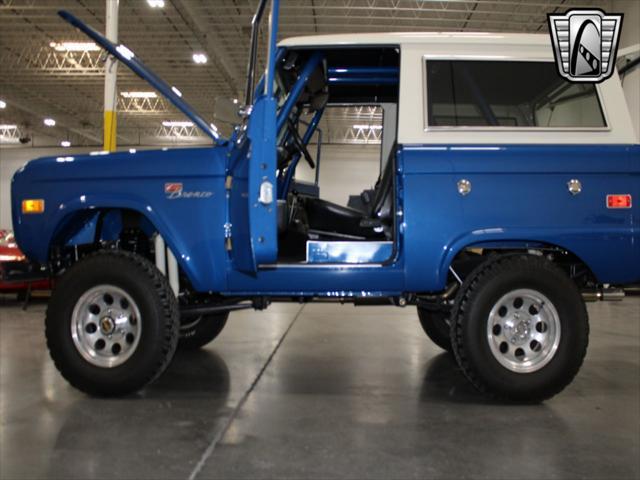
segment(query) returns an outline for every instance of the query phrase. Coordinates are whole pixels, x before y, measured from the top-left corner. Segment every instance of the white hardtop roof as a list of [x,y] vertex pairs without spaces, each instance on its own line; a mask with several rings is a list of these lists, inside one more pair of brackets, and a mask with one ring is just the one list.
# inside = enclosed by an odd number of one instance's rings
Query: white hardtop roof
[[459,44],[482,44],[499,46],[516,45],[549,46],[551,42],[548,34],[500,33],[478,32],[402,32],[398,33],[358,33],[303,36],[284,39],[279,45],[285,47],[349,46],[358,45],[387,45],[422,44],[426,45]]

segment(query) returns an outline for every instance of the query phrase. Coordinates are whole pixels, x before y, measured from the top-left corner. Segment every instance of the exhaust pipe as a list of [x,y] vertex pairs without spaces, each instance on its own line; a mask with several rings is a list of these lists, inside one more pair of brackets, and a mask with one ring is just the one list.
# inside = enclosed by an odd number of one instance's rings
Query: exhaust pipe
[[608,301],[622,301],[625,297],[625,293],[624,289],[620,288],[602,288],[585,291],[582,291],[582,295],[585,302]]

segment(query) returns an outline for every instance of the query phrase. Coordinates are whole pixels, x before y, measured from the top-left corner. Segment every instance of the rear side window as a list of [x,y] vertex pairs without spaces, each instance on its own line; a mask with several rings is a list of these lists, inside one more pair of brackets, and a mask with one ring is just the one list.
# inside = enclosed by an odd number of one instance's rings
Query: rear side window
[[576,84],[568,82],[557,74],[555,63],[546,62],[484,61],[452,61],[426,60],[428,125],[450,127],[520,127],[559,128],[598,128],[607,127],[595,86],[591,84]]

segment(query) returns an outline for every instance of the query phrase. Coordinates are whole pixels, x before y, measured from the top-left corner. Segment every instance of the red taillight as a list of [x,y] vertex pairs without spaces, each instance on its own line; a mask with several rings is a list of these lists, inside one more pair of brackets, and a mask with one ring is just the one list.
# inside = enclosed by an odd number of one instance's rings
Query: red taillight
[[624,208],[631,208],[632,204],[632,196],[628,194],[613,194],[611,195],[607,195],[607,208],[613,209]]

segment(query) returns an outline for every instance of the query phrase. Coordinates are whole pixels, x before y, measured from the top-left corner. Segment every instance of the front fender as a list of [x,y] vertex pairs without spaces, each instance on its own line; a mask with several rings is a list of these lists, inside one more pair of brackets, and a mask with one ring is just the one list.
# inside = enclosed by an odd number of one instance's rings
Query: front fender
[[[47,209],[52,208],[53,212],[46,215],[15,215],[17,239],[21,248],[30,258],[44,264],[48,262],[51,247],[59,243],[70,244],[86,243],[94,238],[97,212],[105,210],[128,210],[135,211],[148,221],[163,238],[177,259],[179,265],[196,290],[223,290],[225,286],[223,260],[215,257],[216,237],[219,241],[219,250],[223,250],[223,221],[215,222],[216,205],[206,199],[193,200],[198,203],[196,208],[186,202],[172,208],[159,208],[157,203],[145,197],[131,193],[125,194],[87,194],[55,201],[51,198],[47,199]],[[219,231],[212,226],[218,222]],[[64,232],[74,232],[71,236]]]
[[[224,247],[224,229],[226,205],[226,192],[224,188],[226,149],[219,147],[207,148],[173,149],[165,151],[118,152],[110,154],[46,157],[29,162],[14,175],[12,182],[12,198],[13,224],[19,246],[28,257],[42,263],[48,262],[52,245],[63,237],[70,239],[69,231],[79,233],[84,226],[87,230],[70,241],[77,243],[91,239],[93,211],[112,209],[132,210],[139,213],[162,235],[176,257],[180,266],[195,288],[200,291],[222,291],[226,287],[224,274],[227,257]],[[45,214],[21,214],[21,201],[30,198],[45,199]]]

